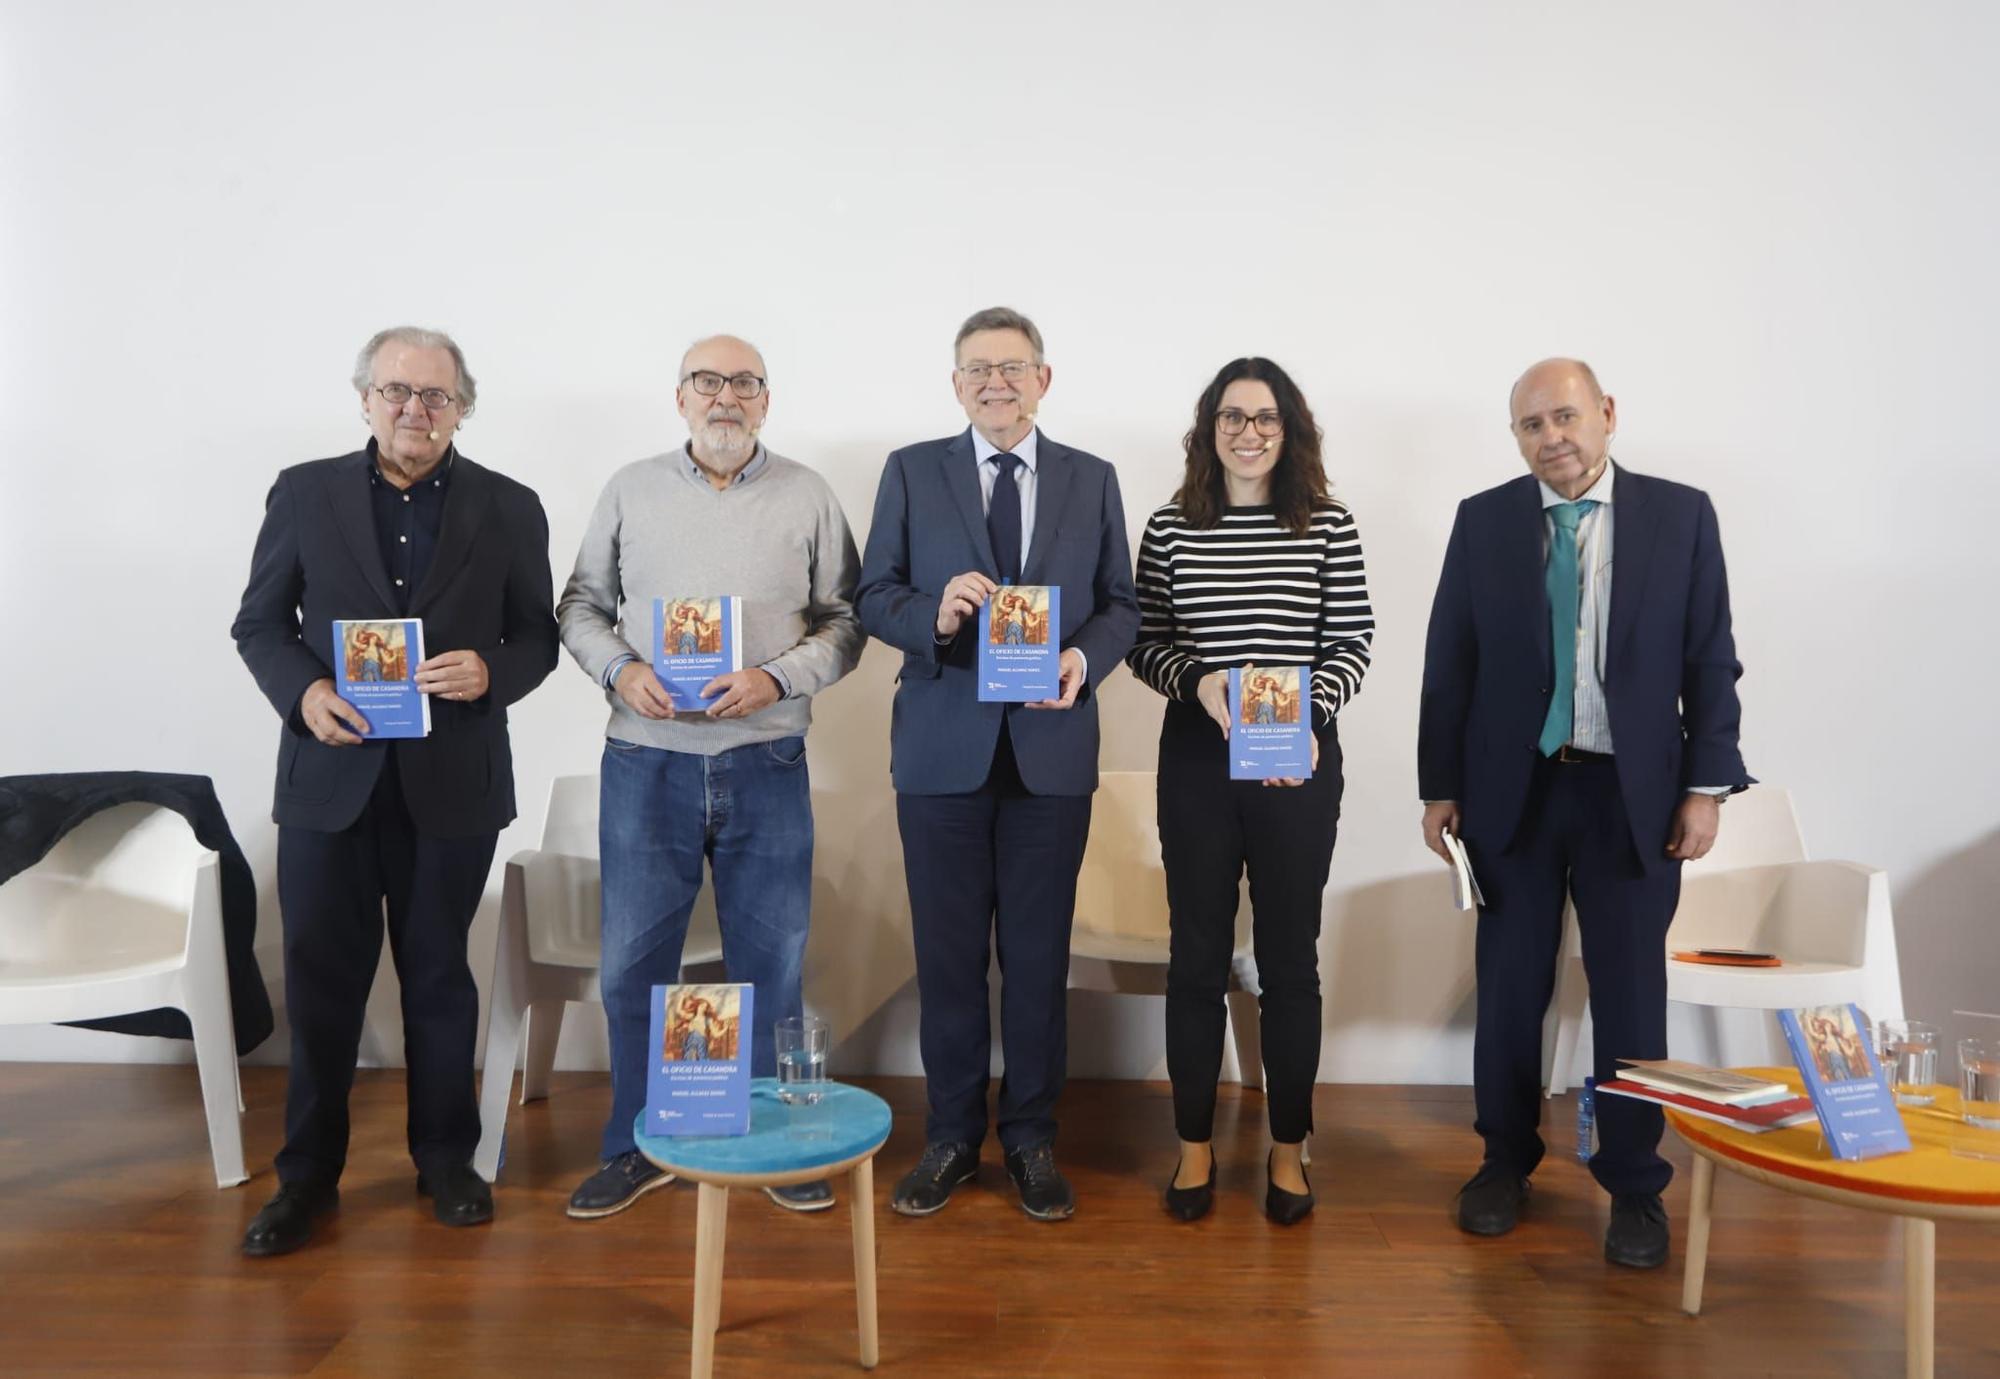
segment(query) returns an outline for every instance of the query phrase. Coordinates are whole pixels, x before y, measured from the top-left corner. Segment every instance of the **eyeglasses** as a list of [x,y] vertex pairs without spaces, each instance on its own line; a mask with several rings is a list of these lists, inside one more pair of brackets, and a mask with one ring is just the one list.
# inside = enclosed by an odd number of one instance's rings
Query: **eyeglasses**
[[1253,423],[1258,434],[1267,437],[1277,437],[1283,433],[1283,418],[1277,411],[1260,411],[1253,416],[1234,408],[1224,408],[1216,414],[1216,427],[1224,436],[1234,436],[1240,434],[1248,423]]
[[685,375],[680,381],[684,384],[690,383],[698,394],[711,397],[719,395],[726,383],[736,398],[750,401],[760,396],[766,385],[766,379],[747,372],[726,376],[714,371],[698,370]]
[[395,406],[403,406],[415,395],[428,410],[438,411],[450,406],[456,401],[453,395],[439,388],[414,389],[405,383],[393,382],[386,385],[377,385],[372,388],[388,403]]
[[984,385],[993,373],[998,373],[1007,383],[1017,383],[1039,368],[1036,364],[1019,360],[1009,360],[994,365],[982,361],[970,363],[960,366],[957,371],[966,382],[974,386]]

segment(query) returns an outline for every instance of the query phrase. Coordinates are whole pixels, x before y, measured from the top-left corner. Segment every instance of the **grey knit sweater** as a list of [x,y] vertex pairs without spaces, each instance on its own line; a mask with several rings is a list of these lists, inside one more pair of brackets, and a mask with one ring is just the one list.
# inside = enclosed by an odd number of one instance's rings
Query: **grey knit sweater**
[[643,745],[706,755],[807,731],[811,697],[855,668],[865,639],[852,605],[858,572],[856,545],[832,489],[815,471],[761,447],[736,483],[718,492],[694,467],[684,449],[629,464],[612,476],[596,506],[556,611],[563,645],[586,673],[601,686],[607,668],[627,655],[649,661],[654,597],[739,595],[744,668],[770,665],[790,693],[747,718],[724,720],[683,712],[671,720],[643,719],[607,688],[612,713],[606,734]]

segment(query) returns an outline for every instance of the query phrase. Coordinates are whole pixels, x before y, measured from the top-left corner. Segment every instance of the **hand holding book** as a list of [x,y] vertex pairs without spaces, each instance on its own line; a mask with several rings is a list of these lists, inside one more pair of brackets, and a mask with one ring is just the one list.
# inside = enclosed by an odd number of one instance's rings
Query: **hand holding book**
[[490,684],[489,671],[483,659],[475,650],[464,649],[439,653],[420,662],[415,668],[415,685],[420,692],[462,702],[475,701],[485,694]]

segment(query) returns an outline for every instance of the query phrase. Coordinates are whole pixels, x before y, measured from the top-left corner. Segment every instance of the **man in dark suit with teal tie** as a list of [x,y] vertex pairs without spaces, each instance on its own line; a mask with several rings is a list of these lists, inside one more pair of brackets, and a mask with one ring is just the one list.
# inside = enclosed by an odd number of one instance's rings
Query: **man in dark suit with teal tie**
[[[986,1127],[990,1045],[986,971],[997,944],[1003,981],[1001,1024],[1004,1067],[997,1131],[1024,1210],[1045,1221],[1069,1217],[1074,1195],[1053,1161],[1054,1105],[1063,1083],[1066,1057],[1065,998],[1074,896],[1097,779],[1098,731],[1095,689],[1129,650],[1140,622],[1118,484],[1110,464],[1039,434],[1035,414],[1052,377],[1036,326],[1018,312],[996,307],[968,318],[955,338],[954,388],[972,426],[960,435],[899,449],[886,461],[855,602],[865,631],[903,652],[892,729],[892,769],[910,900],[921,1006],[920,1039],[929,1103],[925,1152],[896,1188],[891,1204],[906,1215],[929,1215],[975,1172]],[[1056,699],[1023,706],[979,701],[976,679],[979,609],[1007,583],[1059,586],[1060,693]]]
[[[1531,473],[1462,502],[1449,542],[1428,631],[1418,746],[1425,842],[1443,857],[1445,831],[1462,839],[1486,899],[1475,940],[1478,992],[1474,1080],[1484,1164],[1459,1195],[1458,1222],[1469,1233],[1498,1236],[1514,1227],[1541,1155],[1541,1030],[1553,987],[1566,895],[1578,914],[1593,1020],[1595,1077],[1614,1077],[1619,1060],[1666,1056],[1666,931],[1678,902],[1681,863],[1705,855],[1717,834],[1720,799],[1750,784],[1738,747],[1737,663],[1716,513],[1704,492],[1621,469],[1608,456],[1617,410],[1585,363],[1555,358],[1530,368],[1510,394],[1511,429]],[[1655,1268],[1666,1259],[1669,1227],[1660,1196],[1672,1173],[1657,1151],[1664,1123],[1656,1106],[1608,1097],[1596,1108],[1600,1145],[1589,1167],[1614,1200],[1604,1251],[1612,1263]]]

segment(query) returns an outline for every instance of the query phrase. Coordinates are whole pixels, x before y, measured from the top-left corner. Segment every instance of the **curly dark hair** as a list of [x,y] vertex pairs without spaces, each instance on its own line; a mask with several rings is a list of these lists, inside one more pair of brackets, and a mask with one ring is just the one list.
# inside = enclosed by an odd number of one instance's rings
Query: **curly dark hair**
[[1330,496],[1321,456],[1322,435],[1300,390],[1283,368],[1266,357],[1243,357],[1226,364],[1202,393],[1197,403],[1193,425],[1184,438],[1185,470],[1175,501],[1189,523],[1199,529],[1217,525],[1227,504],[1225,475],[1216,447],[1216,419],[1225,389],[1239,379],[1263,381],[1272,390],[1283,425],[1284,444],[1270,477],[1271,501],[1280,524],[1301,537],[1309,531],[1315,504]]

